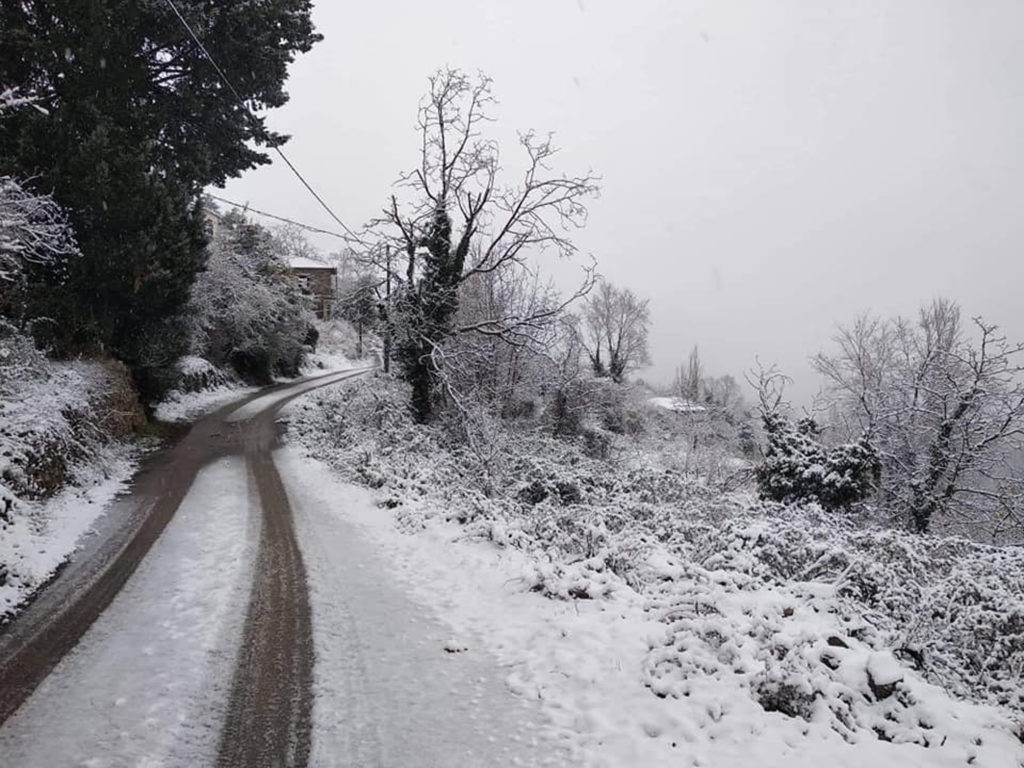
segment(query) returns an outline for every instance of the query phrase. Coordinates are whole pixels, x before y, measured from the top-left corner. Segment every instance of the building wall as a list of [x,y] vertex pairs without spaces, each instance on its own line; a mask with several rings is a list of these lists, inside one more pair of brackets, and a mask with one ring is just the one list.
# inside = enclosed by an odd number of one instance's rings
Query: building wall
[[295,268],[291,271],[299,280],[304,294],[310,297],[313,311],[323,320],[331,320],[331,314],[336,296],[336,270],[332,268],[320,269],[311,269]]

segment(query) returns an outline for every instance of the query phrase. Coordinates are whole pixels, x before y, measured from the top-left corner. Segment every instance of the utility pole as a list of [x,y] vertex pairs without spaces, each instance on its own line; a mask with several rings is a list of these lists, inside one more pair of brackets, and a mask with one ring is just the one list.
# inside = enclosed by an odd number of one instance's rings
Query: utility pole
[[391,249],[389,244],[386,248],[386,283],[385,302],[381,312],[384,323],[383,354],[383,368],[385,373],[390,373],[392,339],[391,312]]

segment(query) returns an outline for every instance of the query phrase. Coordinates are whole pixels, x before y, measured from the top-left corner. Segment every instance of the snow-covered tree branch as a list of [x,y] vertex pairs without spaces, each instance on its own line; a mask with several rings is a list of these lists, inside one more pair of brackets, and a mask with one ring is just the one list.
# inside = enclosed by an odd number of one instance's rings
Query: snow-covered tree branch
[[27,270],[34,266],[51,267],[59,266],[61,262],[79,254],[64,210],[49,196],[32,193],[11,176],[0,176],[0,286],[23,283]]
[[[432,411],[438,360],[455,360],[455,351],[447,342],[454,337],[485,337],[514,346],[534,346],[569,302],[590,290],[592,270],[586,269],[581,287],[568,300],[516,301],[456,319],[463,296],[472,302],[475,293],[529,280],[535,269],[531,259],[548,252],[567,257],[577,252],[568,233],[586,221],[585,201],[597,194],[597,178],[591,174],[576,176],[556,175],[548,167],[556,151],[549,137],[540,139],[531,131],[518,136],[525,155],[525,168],[518,182],[501,183],[498,143],[483,134],[493,102],[490,79],[484,75],[473,78],[457,70],[444,69],[430,77],[430,92],[419,107],[420,166],[400,176],[399,187],[410,194],[394,195],[376,225],[387,254],[387,349],[393,344],[406,376],[413,385],[415,411],[425,421]],[[392,263],[391,252],[402,255]],[[445,345],[443,357],[435,351]]]
[[850,327],[840,328],[836,338],[837,352],[816,355],[813,362],[829,382],[831,396],[853,423],[870,434],[881,455],[885,469],[878,503],[920,532],[940,526],[1002,540],[1014,526],[1018,537],[1024,474],[1019,454],[1024,444],[1024,345],[1011,343],[994,326],[977,317],[965,328],[957,304],[939,299],[921,310],[916,321],[862,317]]

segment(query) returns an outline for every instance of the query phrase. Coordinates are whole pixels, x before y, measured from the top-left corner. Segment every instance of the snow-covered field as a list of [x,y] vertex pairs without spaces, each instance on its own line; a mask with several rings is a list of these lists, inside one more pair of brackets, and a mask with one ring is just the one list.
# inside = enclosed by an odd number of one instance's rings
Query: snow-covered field
[[[500,490],[483,494],[469,455],[446,455],[435,434],[406,424],[379,380],[320,394],[290,407],[293,440],[307,452],[323,457],[342,477],[380,489],[376,493],[336,490],[322,504],[360,529],[420,601],[450,625],[456,647],[483,647],[508,669],[505,684],[516,694],[539,703],[548,721],[545,732],[580,763],[590,766],[821,766],[1024,766],[1019,643],[1024,553],[882,531],[858,531],[820,517],[820,512],[757,508],[749,498],[725,498],[685,487],[675,479],[630,470],[631,493],[615,487],[616,477],[590,480],[586,463],[565,454],[555,476],[519,485],[541,502],[529,504]],[[543,449],[535,445],[529,460],[544,465]]]

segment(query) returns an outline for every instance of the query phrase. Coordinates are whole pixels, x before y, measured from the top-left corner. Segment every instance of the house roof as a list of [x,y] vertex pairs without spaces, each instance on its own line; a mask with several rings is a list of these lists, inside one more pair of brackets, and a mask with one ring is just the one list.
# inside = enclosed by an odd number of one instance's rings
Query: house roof
[[337,271],[336,267],[322,262],[307,258],[301,257],[295,257],[288,260],[288,265],[291,269],[312,270],[324,270]]
[[704,406],[682,398],[676,397],[652,397],[647,400],[653,406],[681,413],[695,413],[702,412],[706,410]]

